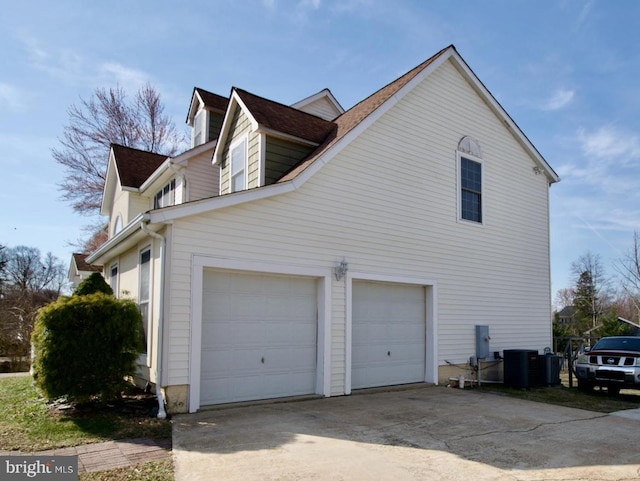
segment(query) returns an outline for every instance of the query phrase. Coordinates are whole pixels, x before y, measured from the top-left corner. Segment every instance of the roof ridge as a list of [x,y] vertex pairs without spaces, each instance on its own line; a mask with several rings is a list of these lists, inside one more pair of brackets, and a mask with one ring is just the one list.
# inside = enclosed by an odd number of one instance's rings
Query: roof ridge
[[150,151],[141,149],[136,147],[127,146],[113,142],[110,144],[111,148],[115,147],[124,149],[133,150],[143,153],[165,157],[171,157],[168,155],[164,154]]

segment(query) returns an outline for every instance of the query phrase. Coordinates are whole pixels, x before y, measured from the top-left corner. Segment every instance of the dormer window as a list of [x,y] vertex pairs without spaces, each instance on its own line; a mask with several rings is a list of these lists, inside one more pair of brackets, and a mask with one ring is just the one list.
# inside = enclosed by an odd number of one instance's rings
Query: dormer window
[[230,155],[231,159],[231,192],[235,192],[247,189],[247,178],[246,174],[247,168],[247,139],[245,136],[242,140],[231,147]]
[[154,209],[158,209],[164,207],[175,205],[175,178],[173,180],[162,188],[154,197]]
[[206,139],[206,117],[207,111],[201,108],[194,117],[193,123],[193,127],[192,146],[194,147],[205,143]]

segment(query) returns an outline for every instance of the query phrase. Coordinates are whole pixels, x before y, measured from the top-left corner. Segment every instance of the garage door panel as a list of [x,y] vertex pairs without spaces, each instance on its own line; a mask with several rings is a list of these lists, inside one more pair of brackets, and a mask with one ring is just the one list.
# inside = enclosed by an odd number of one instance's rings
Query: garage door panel
[[317,282],[311,278],[205,270],[204,285],[201,368],[201,405],[315,393],[317,361]]
[[425,289],[421,286],[360,281],[354,281],[352,288],[352,389],[423,381],[425,372],[425,330],[426,324]]

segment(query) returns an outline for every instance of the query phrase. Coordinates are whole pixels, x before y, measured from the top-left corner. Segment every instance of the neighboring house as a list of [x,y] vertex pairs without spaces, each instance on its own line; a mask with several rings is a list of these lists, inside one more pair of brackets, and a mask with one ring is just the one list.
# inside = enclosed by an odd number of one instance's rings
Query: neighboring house
[[562,325],[572,325],[575,319],[576,309],[572,306],[565,306],[558,314],[558,323]]
[[94,272],[102,272],[102,267],[91,265],[85,261],[88,255],[89,254],[73,253],[70,264],[68,273],[68,277],[72,284],[74,289],[86,278]]
[[192,148],[173,159],[112,146],[102,211],[110,217],[110,239],[87,259],[103,268],[114,289],[138,300],[145,322],[146,348],[140,359],[141,376],[159,387],[171,412],[195,411],[205,405],[296,395],[342,396],[360,388],[420,382],[439,383],[461,372],[450,364],[465,365],[475,352],[475,325],[489,326],[492,351],[515,348],[540,349],[552,345],[549,245],[549,186],[559,180],[554,171],[451,45],[346,111],[326,89],[289,107],[233,87],[229,99],[195,88],[187,121],[193,129]]

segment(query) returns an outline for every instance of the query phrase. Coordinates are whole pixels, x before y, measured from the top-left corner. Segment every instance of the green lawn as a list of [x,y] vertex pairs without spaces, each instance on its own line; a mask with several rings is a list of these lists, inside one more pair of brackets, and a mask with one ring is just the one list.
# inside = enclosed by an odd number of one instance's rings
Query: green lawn
[[568,388],[568,374],[564,371],[561,375],[562,385],[553,387],[522,389],[507,388],[501,385],[491,384],[486,384],[481,387],[482,390],[501,394],[537,402],[547,403],[597,412],[608,413],[621,410],[640,408],[640,390],[622,390],[618,396],[610,396],[605,389],[601,390],[597,388],[591,393],[580,392],[577,388],[577,382],[574,377],[574,388]]
[[145,437],[155,439],[165,439],[171,437],[171,426],[168,421],[155,419],[137,409],[128,409],[121,404],[91,409],[62,411],[50,409],[32,386],[31,377],[11,377],[0,379],[0,450],[12,450],[24,452],[37,451],[117,439]]
[[165,460],[163,461],[154,461],[131,467],[91,473],[81,473],[79,476],[79,481],[174,481],[174,470],[172,460]]

